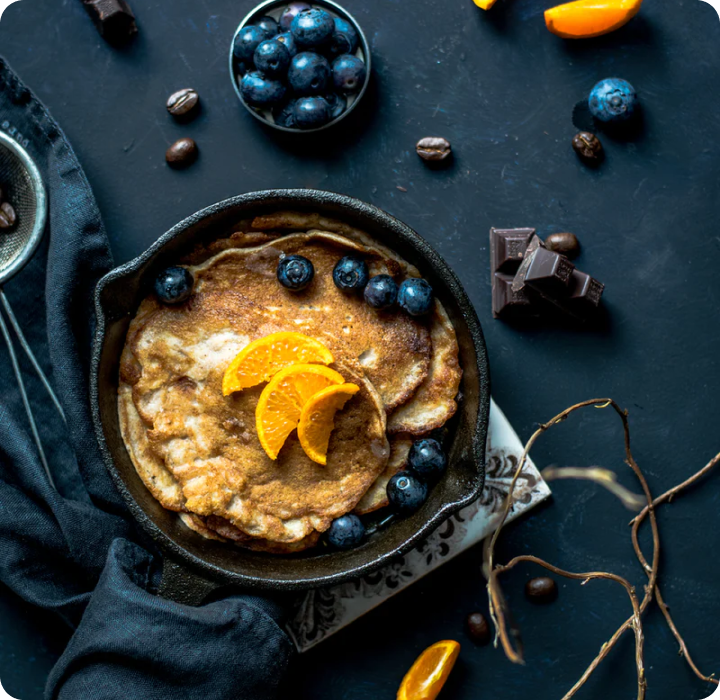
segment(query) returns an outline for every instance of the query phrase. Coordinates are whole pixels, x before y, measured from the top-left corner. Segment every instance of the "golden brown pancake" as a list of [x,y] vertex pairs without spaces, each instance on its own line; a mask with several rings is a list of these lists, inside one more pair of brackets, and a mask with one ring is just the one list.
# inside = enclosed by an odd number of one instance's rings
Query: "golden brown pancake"
[[354,509],[355,514],[361,515],[366,514],[387,506],[389,502],[387,496],[387,485],[392,476],[407,467],[408,455],[412,445],[412,437],[405,435],[395,435],[390,438],[390,455],[386,469],[376,480]]
[[432,354],[430,372],[411,399],[395,410],[388,418],[388,429],[390,433],[409,433],[415,435],[421,435],[438,428],[445,424],[455,413],[457,409],[456,397],[458,393],[462,376],[462,371],[459,361],[459,351],[455,331],[445,310],[437,300],[431,323]]
[[[333,269],[340,258],[349,253],[361,254],[366,258],[372,274],[388,273],[394,262],[373,249],[361,246],[334,234],[312,232],[283,237],[257,248],[226,250],[194,269],[196,296],[207,289],[236,295],[243,308],[243,318],[233,317],[233,329],[241,328],[251,340],[279,330],[295,330],[316,338],[328,346],[334,355],[348,361],[359,361],[366,375],[378,390],[388,412],[407,401],[427,375],[430,363],[431,343],[428,325],[396,310],[384,312],[375,310],[365,303],[362,295],[344,293],[337,288],[332,279]],[[315,276],[309,288],[299,293],[289,291],[276,282],[275,275],[278,261],[282,255],[301,254],[313,261]]]
[[[229,238],[217,240],[193,254],[195,284],[193,298],[179,306],[164,306],[150,296],[141,305],[131,324],[121,362],[119,404],[120,427],[136,470],[155,498],[166,508],[180,512],[185,525],[206,537],[280,555],[312,548],[333,519],[352,510],[365,514],[387,505],[386,486],[392,475],[405,467],[413,436],[441,426],[456,410],[455,398],[461,377],[455,333],[439,301],[431,319],[421,322],[398,311],[378,312],[366,305],[361,295],[344,295],[332,283],[332,269],[342,255],[356,253],[366,259],[372,274],[388,273],[398,279],[419,274],[417,270],[366,234],[341,222],[316,215],[287,212],[246,222]],[[275,463],[265,455],[255,432],[254,411],[263,385],[224,398],[221,391],[222,373],[237,353],[251,341],[285,329],[306,333],[325,343],[337,358],[333,367],[362,389],[337,416],[325,468],[308,460],[293,432]],[[291,293],[276,282],[275,272],[280,256],[297,253],[312,259],[316,273],[313,283],[302,293]],[[392,412],[392,446],[388,448],[385,411]],[[336,232],[306,231],[314,225]],[[287,235],[278,232],[300,229],[308,232]]]

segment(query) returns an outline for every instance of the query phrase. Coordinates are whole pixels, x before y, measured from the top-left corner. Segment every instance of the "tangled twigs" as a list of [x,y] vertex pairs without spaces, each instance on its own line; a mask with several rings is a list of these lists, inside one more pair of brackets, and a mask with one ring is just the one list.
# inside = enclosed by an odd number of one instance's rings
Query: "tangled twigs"
[[583,468],[571,467],[562,468],[556,467],[548,467],[541,471],[541,476],[547,481],[562,479],[579,479],[592,481],[602,486],[619,498],[626,508],[638,511],[642,509],[646,501],[643,497],[630,491],[617,482],[617,476],[613,471],[598,467]]
[[[607,655],[627,629],[633,628],[636,635],[636,661],[638,680],[638,700],[645,699],[646,686],[642,650],[643,637],[641,615],[652,600],[656,584],[659,561],[660,543],[652,496],[645,478],[634,459],[630,447],[630,436],[627,415],[612,399],[593,399],[573,405],[539,427],[527,442],[510,486],[498,527],[492,537],[486,551],[486,567],[488,574],[488,585],[490,613],[496,629],[496,644],[499,639],[508,658],[515,663],[523,663],[522,648],[519,642],[519,634],[515,634],[515,644],[508,633],[507,610],[498,579],[498,573],[503,567],[496,569],[494,562],[495,546],[513,504],[515,485],[525,465],[530,450],[539,436],[555,425],[563,421],[575,411],[591,406],[602,408],[612,407],[621,419],[623,425],[626,461],[639,481],[647,503],[645,511],[650,518],[653,540],[653,563],[646,568],[649,580],[642,603],[633,609],[633,614],[603,647],[581,678],[565,696],[563,700],[568,700],[580,689],[600,663]],[[601,572],[594,572],[593,578],[612,578],[622,583],[625,579]],[[573,578],[587,578],[582,575],[574,575],[556,568],[556,574]],[[535,562],[551,570],[555,568],[539,559]],[[527,558],[517,558],[521,561],[531,561]]]
[[[669,628],[679,644],[681,654],[686,660],[693,673],[701,680],[718,685],[719,681],[712,676],[707,676],[700,671],[692,659],[686,643],[676,626],[672,618],[668,607],[663,598],[657,582],[655,588],[655,597]],[[698,481],[720,463],[720,452],[708,464],[685,481],[669,490],[653,501],[653,507],[657,508],[660,504],[672,502],[673,497]],[[650,509],[646,507],[631,523],[633,528],[631,534],[634,549],[639,561],[647,573],[650,569],[640,547],[638,535],[639,529]]]
[[[655,598],[668,624],[680,647],[680,652],[699,679],[718,685],[718,680],[701,673],[690,656],[686,643],[675,625],[658,586],[658,572],[660,545],[655,509],[697,482],[720,463],[720,452],[706,466],[681,484],[669,490],[657,499],[653,499],[646,480],[631,452],[629,426],[626,413],[612,399],[593,399],[572,406],[538,428],[526,445],[511,483],[497,529],[485,545],[483,569],[488,579],[490,614],[496,629],[496,643],[500,641],[508,658],[515,663],[523,663],[520,634],[513,622],[498,579],[499,575],[524,562],[535,563],[560,576],[587,581],[597,578],[613,580],[624,586],[631,600],[633,613],[604,645],[578,681],[562,699],[570,700],[584,684],[626,631],[632,627],[635,635],[636,661],[638,680],[638,700],[645,699],[646,689],[643,655],[644,638],[641,615]],[[633,587],[626,579],[607,572],[574,573],[563,570],[533,556],[518,556],[505,565],[494,566],[494,552],[496,543],[513,505],[515,486],[527,460],[529,452],[538,437],[554,425],[564,420],[575,411],[590,406],[601,408],[613,407],[623,423],[626,462],[633,471],[643,490],[645,506],[632,522],[631,536],[635,553],[648,578],[643,599],[639,604]],[[639,508],[639,497],[618,484],[613,473],[598,467],[585,469],[573,468],[559,469],[552,467],[542,473],[547,478],[578,478],[591,480],[602,485],[620,498],[627,507]],[[653,547],[652,565],[647,562],[639,543],[639,528],[648,516],[651,524]]]

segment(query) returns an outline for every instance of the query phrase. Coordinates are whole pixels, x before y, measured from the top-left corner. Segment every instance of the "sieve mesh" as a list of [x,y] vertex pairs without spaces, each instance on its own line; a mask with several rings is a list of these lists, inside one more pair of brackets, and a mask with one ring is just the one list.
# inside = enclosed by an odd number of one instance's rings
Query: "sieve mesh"
[[33,234],[38,213],[38,202],[35,187],[30,174],[19,156],[0,142],[0,187],[3,191],[5,200],[9,202],[15,210],[17,215],[17,223],[10,231],[0,230],[0,277],[15,263],[24,255],[32,254],[32,250],[27,250],[32,244]]

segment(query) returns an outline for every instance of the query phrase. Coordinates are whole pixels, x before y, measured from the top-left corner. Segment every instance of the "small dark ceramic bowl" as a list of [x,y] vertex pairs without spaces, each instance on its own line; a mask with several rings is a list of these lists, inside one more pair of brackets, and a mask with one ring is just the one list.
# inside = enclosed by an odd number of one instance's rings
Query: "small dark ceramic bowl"
[[275,123],[273,116],[269,110],[263,110],[253,107],[245,102],[240,91],[240,80],[235,68],[233,53],[233,44],[238,33],[245,27],[253,24],[263,16],[268,15],[277,20],[281,12],[289,4],[290,0],[266,0],[254,8],[242,21],[236,31],[230,44],[229,65],[230,75],[233,87],[242,105],[256,118],[263,123],[275,129],[290,133],[313,133],[321,131],[335,125],[347,117],[355,108],[366,93],[371,74],[371,55],[370,48],[363,30],[353,16],[342,7],[331,0],[307,0],[310,5],[327,10],[331,15],[344,19],[352,25],[358,33],[359,41],[359,48],[355,55],[362,59],[366,65],[367,75],[364,85],[357,94],[349,96],[347,109],[340,116],[324,125],[315,129],[302,129],[285,127]]
[[[107,274],[98,284],[95,295],[97,326],[92,360],[91,399],[96,432],[108,469],[134,516],[167,554],[164,589],[168,596],[186,601],[197,600],[197,592],[206,590],[197,580],[209,579],[261,589],[302,589],[333,584],[371,572],[409,550],[451,515],[479,497],[484,484],[484,458],[490,398],[488,364],[482,331],[475,310],[451,269],[424,239],[404,224],[371,205],[339,194],[309,190],[274,190],[243,195],[219,203],[201,211],[175,226],[139,257]],[[199,245],[227,235],[240,220],[282,210],[308,211],[339,219],[368,233],[418,267],[446,308],[457,333],[463,374],[458,410],[445,441],[450,466],[421,509],[410,517],[396,520],[369,537],[365,543],[351,551],[334,551],[320,547],[296,556],[273,556],[206,539],[185,527],[176,514],[162,508],[142,483],[131,462],[121,436],[117,411],[117,395],[119,362],[129,323],[142,299],[150,292],[156,274]],[[188,571],[200,575],[188,584]]]

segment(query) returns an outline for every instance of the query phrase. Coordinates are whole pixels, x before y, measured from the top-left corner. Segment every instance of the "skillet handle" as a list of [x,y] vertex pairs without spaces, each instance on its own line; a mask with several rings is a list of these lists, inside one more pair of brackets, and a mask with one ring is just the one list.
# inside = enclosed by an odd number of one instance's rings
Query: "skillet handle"
[[208,596],[222,585],[218,582],[210,580],[192,571],[187,567],[178,563],[166,556],[163,562],[162,576],[158,591],[158,595],[173,602],[195,607],[200,606]]

